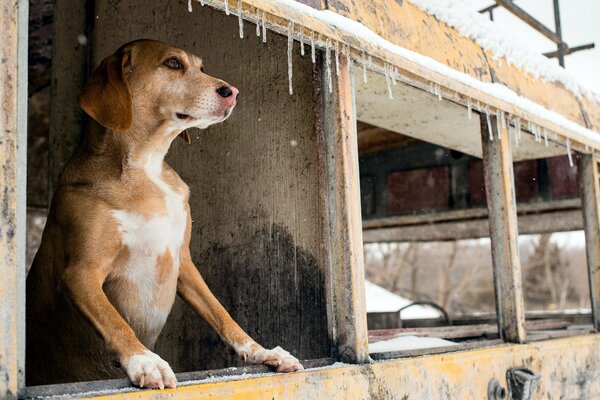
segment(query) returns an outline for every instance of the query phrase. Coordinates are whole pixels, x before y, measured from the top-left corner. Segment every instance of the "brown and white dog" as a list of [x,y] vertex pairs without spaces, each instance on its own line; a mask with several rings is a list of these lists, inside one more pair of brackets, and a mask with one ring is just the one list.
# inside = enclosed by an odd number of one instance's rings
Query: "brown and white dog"
[[65,168],[52,202],[41,245],[27,279],[27,384],[31,385],[121,377],[124,370],[132,383],[140,387],[159,388],[176,386],[176,378],[168,363],[151,351],[164,325],[177,293],[246,361],[270,366],[278,371],[287,372],[304,369],[298,360],[281,348],[265,350],[240,328],[210,291],[192,261],[189,249],[191,222],[187,186],[163,160],[173,140],[180,134],[189,141],[185,130],[192,127],[205,128],[228,118],[236,104],[238,89],[205,73],[201,59],[182,50],[157,41],[139,40],[124,45],[103,61],[90,78],[80,97],[80,106],[94,121],[88,134]]

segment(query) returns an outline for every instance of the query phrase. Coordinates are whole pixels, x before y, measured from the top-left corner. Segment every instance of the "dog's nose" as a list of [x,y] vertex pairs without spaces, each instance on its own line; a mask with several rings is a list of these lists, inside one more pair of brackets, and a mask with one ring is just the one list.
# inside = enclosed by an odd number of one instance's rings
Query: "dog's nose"
[[223,86],[219,88],[215,91],[222,97],[227,98],[231,96],[235,99],[239,93],[239,90],[233,86]]

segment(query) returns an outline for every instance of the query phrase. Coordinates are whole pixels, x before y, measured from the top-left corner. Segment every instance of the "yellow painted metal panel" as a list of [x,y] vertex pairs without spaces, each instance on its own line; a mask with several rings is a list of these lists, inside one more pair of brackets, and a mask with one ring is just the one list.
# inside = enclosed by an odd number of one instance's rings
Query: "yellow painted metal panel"
[[274,374],[232,381],[214,382],[160,391],[142,391],[107,396],[99,398],[124,399],[225,399],[231,400],[264,399],[404,399],[486,399],[488,381],[496,378],[502,385],[506,385],[505,373],[509,368],[527,367],[541,375],[534,398],[600,399],[600,335],[587,335],[519,345],[505,345],[477,350],[378,362],[366,365],[337,364],[327,368],[310,370],[291,374]]

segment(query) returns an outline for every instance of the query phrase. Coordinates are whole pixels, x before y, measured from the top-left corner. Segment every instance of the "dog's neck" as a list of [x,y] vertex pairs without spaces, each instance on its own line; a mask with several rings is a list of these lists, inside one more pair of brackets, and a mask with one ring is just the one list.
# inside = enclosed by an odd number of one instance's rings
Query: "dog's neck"
[[95,155],[99,158],[119,167],[121,175],[129,173],[138,173],[143,170],[146,174],[160,175],[164,159],[174,138],[176,138],[181,131],[173,127],[169,122],[163,122],[149,126],[134,123],[128,131],[122,132],[112,130],[93,123],[87,137],[84,147],[86,153]]

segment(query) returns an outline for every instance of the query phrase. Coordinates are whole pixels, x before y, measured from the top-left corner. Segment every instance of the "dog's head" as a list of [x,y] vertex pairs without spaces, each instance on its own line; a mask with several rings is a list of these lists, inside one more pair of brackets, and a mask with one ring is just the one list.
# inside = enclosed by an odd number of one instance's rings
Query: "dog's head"
[[151,125],[167,123],[175,130],[182,131],[192,127],[205,128],[212,124],[224,121],[231,113],[236,103],[238,89],[205,73],[202,60],[198,57],[175,47],[154,40],[138,40],[124,45],[113,54],[104,59],[89,79],[79,99],[79,104],[85,112],[104,127],[118,131],[128,131],[134,122]]

